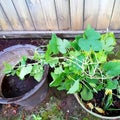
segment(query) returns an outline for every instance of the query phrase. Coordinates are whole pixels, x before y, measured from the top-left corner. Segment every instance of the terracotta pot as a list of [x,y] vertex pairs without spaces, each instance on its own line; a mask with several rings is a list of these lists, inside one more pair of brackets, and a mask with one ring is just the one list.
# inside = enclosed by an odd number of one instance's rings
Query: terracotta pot
[[[5,98],[2,91],[2,84],[4,80],[4,78],[5,76],[3,72],[4,68],[3,62],[5,62],[5,61],[9,63],[14,66],[20,61],[22,56],[25,55],[29,58],[33,57],[34,51],[36,48],[36,46],[30,45],[16,45],[5,49],[4,51],[0,52],[0,82],[0,103],[3,104],[12,104],[12,103],[24,106],[34,106],[43,101],[45,98],[48,91],[47,75],[48,75],[49,66],[45,65],[44,68],[45,71],[41,80],[37,85],[34,85],[36,86],[30,89],[32,90],[30,90],[24,94],[16,97],[13,97]],[[42,50],[39,51],[42,52]]]
[[118,120],[116,119],[120,120],[120,116],[115,116],[113,117],[109,116],[111,117],[101,115],[94,112],[88,109],[84,106],[84,104],[80,98],[78,94],[74,94],[75,97],[82,108],[89,113],[99,118],[104,119],[113,120],[111,119],[116,120]]

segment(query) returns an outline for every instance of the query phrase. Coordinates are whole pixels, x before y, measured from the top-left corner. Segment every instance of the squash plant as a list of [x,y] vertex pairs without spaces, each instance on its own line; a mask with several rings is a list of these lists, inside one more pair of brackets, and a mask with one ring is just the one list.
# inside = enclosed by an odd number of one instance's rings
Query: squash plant
[[[116,41],[113,33],[108,33],[102,34],[102,35],[89,26],[87,28],[82,35],[75,36],[75,40],[71,41],[70,40],[62,39],[53,34],[51,39],[48,44],[46,48],[46,52],[44,54],[40,54],[36,51],[33,58],[36,62],[36,63],[25,65],[26,58],[23,58],[20,66],[17,66],[17,68],[13,70],[13,68],[9,66],[11,65],[5,64],[5,73],[13,74],[14,75],[16,73],[23,80],[26,74],[30,74],[32,76],[37,80],[37,78],[42,76],[41,75],[43,70],[43,65],[47,64],[52,68],[55,70],[51,72],[52,79],[54,80],[50,83],[50,87],[57,87],[58,90],[67,90],[67,93],[70,94],[78,93],[82,100],[86,102],[92,101],[94,98],[94,96],[100,92],[102,92],[102,98],[100,106],[98,106],[95,104],[91,102],[88,105],[91,110],[95,107],[98,112],[105,111],[108,110],[113,109],[114,103],[114,97],[120,101],[120,76],[119,78],[120,72],[120,60],[109,60],[109,54],[113,54],[113,50],[115,45],[116,45]],[[120,108],[115,107],[115,110],[120,110]]]

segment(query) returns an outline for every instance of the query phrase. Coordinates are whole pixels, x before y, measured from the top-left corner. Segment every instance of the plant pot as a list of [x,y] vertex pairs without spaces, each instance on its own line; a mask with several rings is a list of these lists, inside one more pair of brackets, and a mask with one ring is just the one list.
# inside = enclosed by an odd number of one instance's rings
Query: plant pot
[[[1,65],[0,66],[0,97],[1,95],[0,99],[0,103],[3,104],[14,104],[12,103],[24,106],[34,106],[43,101],[45,98],[47,94],[48,90],[47,76],[48,74],[49,66],[45,65],[44,67],[44,71],[45,71],[40,82],[34,86],[31,86],[34,88],[30,88],[28,92],[28,90],[23,94],[19,94],[11,97],[9,96],[10,97],[5,97],[3,93],[3,85],[5,76],[3,72],[4,68],[4,65],[2,64],[4,61],[10,64],[14,67],[17,63],[18,64],[21,59],[22,56],[24,55],[28,57],[29,58],[33,57],[34,51],[36,48],[36,46],[30,45],[16,45],[5,49],[4,51],[0,52],[0,59],[1,57],[0,61]],[[26,85],[26,89],[31,85],[28,85],[30,84]],[[19,83],[21,84],[25,83],[24,80],[23,79],[23,83]],[[39,52],[42,52],[42,50],[39,50]],[[29,79],[28,81],[26,83],[28,83]],[[16,83],[17,84],[20,82]],[[6,86],[7,88],[7,85]],[[14,86],[13,87],[14,89]]]
[[85,107],[83,102],[80,98],[78,94],[77,93],[73,95],[75,96],[75,97],[82,108],[89,113],[99,118],[103,119],[107,119],[111,120],[114,119],[112,120],[120,119],[120,115],[118,116],[113,116],[115,117],[109,116],[111,117],[101,115],[94,112],[90,110]]

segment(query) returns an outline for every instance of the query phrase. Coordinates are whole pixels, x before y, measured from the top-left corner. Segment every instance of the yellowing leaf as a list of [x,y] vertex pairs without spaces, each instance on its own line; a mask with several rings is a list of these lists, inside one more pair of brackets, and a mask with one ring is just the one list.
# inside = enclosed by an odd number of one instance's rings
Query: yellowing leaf
[[95,108],[99,113],[104,114],[105,114],[105,112],[102,108],[96,107]]
[[105,95],[112,94],[112,90],[110,89],[106,89],[105,91]]
[[87,106],[92,110],[94,107],[92,103],[87,103]]

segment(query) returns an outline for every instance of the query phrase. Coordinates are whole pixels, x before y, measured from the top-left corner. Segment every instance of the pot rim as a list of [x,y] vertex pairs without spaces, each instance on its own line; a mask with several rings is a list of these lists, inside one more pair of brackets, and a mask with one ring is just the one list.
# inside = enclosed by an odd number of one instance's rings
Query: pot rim
[[91,111],[84,106],[78,94],[79,93],[75,93],[74,95],[78,102],[82,107],[82,108],[88,112],[89,113],[97,117],[104,119],[112,119],[110,120],[115,119],[116,119],[120,118],[120,116],[116,116],[112,117],[113,116],[110,117],[101,115],[96,113],[92,111]]

